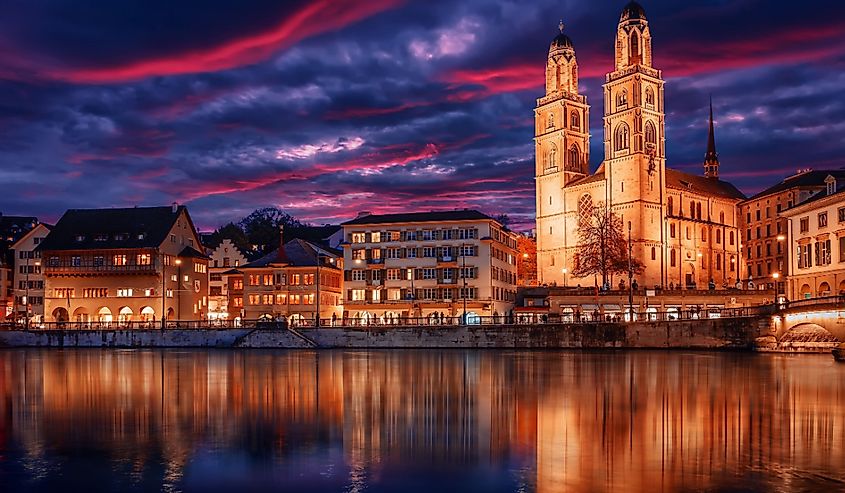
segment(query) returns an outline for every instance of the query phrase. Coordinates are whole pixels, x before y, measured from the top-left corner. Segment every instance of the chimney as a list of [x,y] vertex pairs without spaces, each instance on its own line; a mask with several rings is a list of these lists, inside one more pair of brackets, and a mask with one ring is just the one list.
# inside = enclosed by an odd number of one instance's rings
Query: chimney
[[178,212],[178,207],[179,207],[177,202],[173,202],[171,208],[172,206],[172,213],[174,213],[174,214]]
[[368,216],[372,214],[370,211],[359,211],[355,219]]
[[279,224],[279,237],[280,243],[279,248],[277,252],[277,262],[282,263],[290,263],[286,255],[285,248],[284,249],[285,244],[284,237],[284,224]]

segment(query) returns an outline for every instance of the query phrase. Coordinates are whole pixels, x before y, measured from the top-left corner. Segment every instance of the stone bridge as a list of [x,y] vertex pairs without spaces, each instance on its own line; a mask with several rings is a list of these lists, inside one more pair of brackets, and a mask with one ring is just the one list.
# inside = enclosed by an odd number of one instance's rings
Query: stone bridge
[[758,341],[758,345],[764,348],[779,350],[793,350],[826,351],[845,341],[845,295],[832,296],[791,302],[772,316],[769,334],[762,334]]

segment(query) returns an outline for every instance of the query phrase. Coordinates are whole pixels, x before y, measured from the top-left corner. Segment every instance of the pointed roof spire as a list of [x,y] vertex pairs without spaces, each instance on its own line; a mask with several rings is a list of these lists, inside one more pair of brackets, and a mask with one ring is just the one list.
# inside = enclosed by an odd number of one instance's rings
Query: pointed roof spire
[[718,171],[719,165],[718,154],[716,151],[714,125],[712,98],[712,94],[710,97],[709,111],[709,129],[707,147],[704,163],[705,173],[705,177],[718,178]]
[[564,23],[562,19],[559,21],[559,25],[558,25],[560,33],[563,33],[564,29]]

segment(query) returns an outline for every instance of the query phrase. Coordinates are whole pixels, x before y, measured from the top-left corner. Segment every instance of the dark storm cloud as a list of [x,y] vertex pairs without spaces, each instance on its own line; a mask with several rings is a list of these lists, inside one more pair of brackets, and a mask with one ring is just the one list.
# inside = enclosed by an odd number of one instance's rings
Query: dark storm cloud
[[[542,91],[544,58],[560,17],[577,46],[582,90],[591,102],[591,168],[596,169],[602,157],[602,75],[612,67],[613,38],[622,2],[410,1],[162,1],[126,2],[44,0],[6,3],[0,27],[0,174],[8,187],[0,206],[5,213],[37,214],[50,221],[67,208],[187,202],[200,226],[211,227],[265,205],[280,205],[296,216],[318,222],[343,220],[362,210],[381,212],[474,206],[492,214],[507,212],[523,227],[531,227],[533,212],[533,105]],[[845,52],[843,8],[830,1],[807,2],[799,10],[784,2],[744,1],[677,2],[664,0],[645,2],[654,38],[655,64],[666,77],[667,146],[669,165],[699,173],[704,151],[708,97],[713,94],[723,174],[750,194],[800,167],[841,167],[844,104],[841,98]]]

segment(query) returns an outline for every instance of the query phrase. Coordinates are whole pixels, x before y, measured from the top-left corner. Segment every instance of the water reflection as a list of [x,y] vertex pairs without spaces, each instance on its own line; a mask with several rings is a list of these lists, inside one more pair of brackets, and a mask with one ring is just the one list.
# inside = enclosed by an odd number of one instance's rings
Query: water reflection
[[194,351],[0,350],[0,481],[6,491],[133,491],[258,491],[270,488],[283,491],[645,491],[751,490],[783,492],[845,489],[845,365],[836,366],[829,357],[663,352],[555,352],[391,351],[268,352]]

